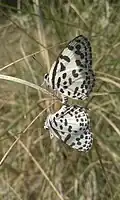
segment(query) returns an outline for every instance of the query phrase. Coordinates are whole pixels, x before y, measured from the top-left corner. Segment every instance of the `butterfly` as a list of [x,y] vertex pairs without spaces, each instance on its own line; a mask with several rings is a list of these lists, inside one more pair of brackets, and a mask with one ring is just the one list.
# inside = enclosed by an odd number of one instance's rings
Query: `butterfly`
[[77,105],[71,105],[73,106],[67,105],[63,105],[60,110],[53,114],[49,114],[45,122],[44,128],[49,130],[50,132],[50,137],[52,138],[55,136],[74,149],[77,149],[78,151],[82,151],[86,152],[90,150],[92,146],[93,139],[90,124],[90,120],[88,114],[87,109]]
[[79,35],[69,42],[67,45],[59,55],[57,59],[53,64],[49,73],[44,75],[44,82],[46,82],[47,86],[51,87],[54,90],[62,94],[63,101],[64,103],[64,97],[69,97],[73,99],[79,99],[83,100],[87,98],[90,94],[95,84],[95,75],[92,69],[92,51],[91,46],[89,41],[85,36],[81,35]]

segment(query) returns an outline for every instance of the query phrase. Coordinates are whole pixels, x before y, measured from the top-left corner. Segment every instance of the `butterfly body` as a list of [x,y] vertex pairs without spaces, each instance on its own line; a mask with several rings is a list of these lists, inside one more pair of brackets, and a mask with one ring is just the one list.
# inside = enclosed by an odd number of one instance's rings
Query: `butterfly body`
[[49,129],[50,132],[52,137],[55,136],[60,139],[65,143],[73,148],[78,150],[79,151],[83,151],[87,152],[92,146],[92,140],[93,142],[92,134],[90,126],[90,120],[86,109],[80,106],[76,105],[71,106],[67,105],[63,105],[61,109],[55,113],[48,116],[45,122],[45,126],[44,127],[45,129]]
[[69,42],[65,49],[60,53],[57,59],[53,64],[49,73],[49,74],[45,75],[45,80],[48,86],[49,86],[54,90],[56,90],[64,96],[66,96],[75,99],[79,99],[83,100],[87,98],[91,92],[93,87],[94,87],[95,81],[95,75],[92,69],[92,52],[91,48],[90,43],[87,38],[81,35]]

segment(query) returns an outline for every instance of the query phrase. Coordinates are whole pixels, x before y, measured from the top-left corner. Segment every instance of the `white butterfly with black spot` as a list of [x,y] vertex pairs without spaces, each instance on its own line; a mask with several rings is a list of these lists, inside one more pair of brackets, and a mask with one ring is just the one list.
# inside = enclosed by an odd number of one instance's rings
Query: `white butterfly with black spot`
[[49,85],[52,89],[57,91],[61,93],[64,100],[64,97],[69,97],[75,99],[79,99],[83,100],[87,98],[90,94],[95,83],[95,75],[92,69],[92,53],[91,46],[89,41],[85,36],[79,35],[69,42],[66,47],[59,55],[57,59],[53,64],[49,73],[50,74],[45,74],[44,79],[46,83],[48,87]]
[[87,109],[84,108],[80,106],[76,105],[71,106],[67,105],[63,105],[60,110],[53,114],[48,115],[47,119],[46,119],[44,127],[45,129],[49,129],[51,138],[54,136],[55,136],[60,139],[65,143],[71,147],[78,150],[78,151],[82,151],[86,152],[90,150],[92,146],[93,139],[91,130],[90,125],[90,118],[89,120]]

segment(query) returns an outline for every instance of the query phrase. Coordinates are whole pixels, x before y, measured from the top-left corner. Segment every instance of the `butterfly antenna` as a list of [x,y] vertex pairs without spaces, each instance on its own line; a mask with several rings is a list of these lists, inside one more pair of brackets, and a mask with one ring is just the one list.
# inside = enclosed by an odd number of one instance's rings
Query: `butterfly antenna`
[[39,61],[35,58],[35,55],[32,56],[32,57],[39,65],[43,67]]
[[42,84],[39,86],[42,87],[45,83],[45,79]]

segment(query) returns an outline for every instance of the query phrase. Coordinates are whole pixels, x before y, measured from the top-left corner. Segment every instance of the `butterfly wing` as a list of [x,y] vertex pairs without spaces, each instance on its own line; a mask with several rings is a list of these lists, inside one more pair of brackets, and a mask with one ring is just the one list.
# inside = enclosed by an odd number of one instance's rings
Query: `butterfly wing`
[[69,42],[66,48],[62,51],[58,57],[57,61],[55,62],[54,63],[49,74],[49,82],[52,89],[55,89],[61,93],[65,96],[68,96],[75,99],[83,99],[87,98],[92,90],[95,81],[95,77],[94,73],[92,69],[92,53],[91,46],[89,40],[85,37],[81,35]]
[[59,111],[54,114],[50,116],[49,121],[49,129],[56,137],[60,139],[65,143],[73,148],[78,150],[79,151],[87,151],[91,148],[92,144],[92,134],[90,130],[90,121],[88,117],[87,111],[83,108],[79,106],[73,105],[75,106],[62,106],[62,107]]

